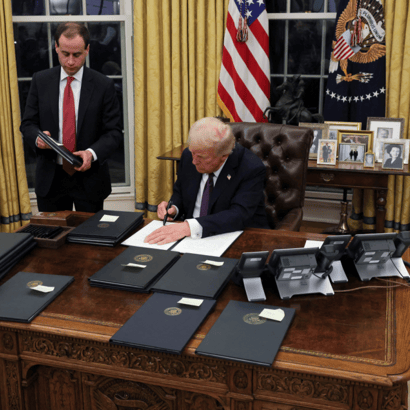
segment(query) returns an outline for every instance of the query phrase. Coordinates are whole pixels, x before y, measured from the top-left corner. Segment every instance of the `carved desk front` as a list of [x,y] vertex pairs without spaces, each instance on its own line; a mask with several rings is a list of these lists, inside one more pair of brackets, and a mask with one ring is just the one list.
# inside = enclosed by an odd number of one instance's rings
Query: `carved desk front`
[[[286,301],[280,299],[274,286],[266,289],[267,297],[266,304],[296,308],[296,316],[272,367],[268,368],[196,356],[195,350],[230,299],[247,300],[243,289],[230,283],[219,298],[216,308],[198,330],[181,356],[110,345],[109,339],[147,299],[150,295],[90,287],[87,279],[126,248],[119,245],[113,248],[68,244],[56,250],[36,248],[3,279],[2,283],[18,271],[67,274],[76,276],[74,283],[35,319],[29,324],[0,322],[0,410],[109,410],[113,409],[187,410],[224,409],[247,410],[305,410],[309,409],[398,410],[407,406],[407,381],[410,377],[409,332],[409,288],[403,287],[373,289],[349,273],[349,284],[333,286],[336,291],[364,288],[353,292],[336,292],[334,296],[296,296]],[[245,251],[268,250],[303,246],[306,239],[321,240],[323,235],[248,229],[224,255],[237,258]],[[377,282],[370,285],[385,287],[386,283]]]

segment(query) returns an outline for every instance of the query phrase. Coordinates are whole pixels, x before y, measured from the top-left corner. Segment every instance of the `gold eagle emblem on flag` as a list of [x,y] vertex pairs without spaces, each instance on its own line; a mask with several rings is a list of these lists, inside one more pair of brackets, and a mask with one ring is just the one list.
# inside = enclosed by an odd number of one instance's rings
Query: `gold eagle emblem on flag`
[[[380,0],[350,0],[345,9],[340,15],[336,27],[336,39],[338,40],[333,42],[329,72],[332,73],[338,69],[339,62],[344,75],[337,75],[336,80],[337,83],[344,81],[350,82],[356,80],[365,83],[369,82],[373,77],[372,73],[361,72],[353,75],[348,72],[348,61],[364,64],[373,62],[386,55],[385,36],[385,24],[383,8]],[[339,50],[342,40],[347,51],[344,59]],[[355,38],[357,29],[360,34],[360,43],[354,45],[353,37]]]

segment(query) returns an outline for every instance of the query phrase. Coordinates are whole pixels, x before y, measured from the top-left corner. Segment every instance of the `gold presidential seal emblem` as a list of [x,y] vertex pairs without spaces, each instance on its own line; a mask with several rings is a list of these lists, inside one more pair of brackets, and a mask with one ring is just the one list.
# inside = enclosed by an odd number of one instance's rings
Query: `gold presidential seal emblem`
[[266,319],[259,317],[259,314],[257,313],[249,313],[244,316],[243,319],[245,323],[253,325],[257,325],[262,324],[266,322]]
[[141,254],[136,256],[135,255],[134,260],[137,262],[141,262],[145,263],[149,262],[153,260],[153,257],[151,255],[147,254]]
[[32,288],[36,288],[34,287],[39,286],[43,284],[43,282],[39,280],[33,280],[35,281],[31,281],[27,283],[27,287]]
[[164,313],[169,316],[176,316],[181,314],[182,312],[182,310],[180,308],[176,307],[169,307],[164,310]]
[[203,263],[199,264],[198,263],[197,268],[198,270],[202,270],[203,271],[211,269],[211,265]]

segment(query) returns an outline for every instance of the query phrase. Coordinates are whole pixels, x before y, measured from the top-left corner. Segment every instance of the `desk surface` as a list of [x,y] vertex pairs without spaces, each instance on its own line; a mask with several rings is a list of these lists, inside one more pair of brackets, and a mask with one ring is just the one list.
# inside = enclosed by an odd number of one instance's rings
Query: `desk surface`
[[[273,366],[274,369],[289,370],[387,386],[395,382],[402,382],[410,378],[410,342],[408,301],[410,297],[410,287],[382,288],[376,289],[372,286],[384,286],[388,284],[376,280],[366,283],[360,282],[355,275],[348,273],[350,283],[333,285],[336,295],[326,297],[321,295],[295,296],[286,301],[280,300],[275,286],[266,290],[267,296],[266,304],[296,308],[296,315]],[[36,248],[3,279],[2,283],[18,271],[65,274],[75,276],[75,282],[30,324],[0,322],[0,329],[36,332],[108,343],[110,338],[147,299],[149,295],[123,291],[90,287],[87,279],[120,253],[127,248],[119,245],[113,248],[68,243],[56,250]],[[324,235],[255,229],[247,229],[223,256],[237,259],[245,251],[272,250],[280,248],[303,247],[306,239],[323,240]],[[194,351],[230,300],[246,300],[244,290],[231,282],[220,296],[215,309],[199,329],[185,350],[184,355],[195,356]],[[346,289],[363,288],[369,285],[373,287],[356,291],[343,293]],[[404,283],[402,279],[391,279],[397,282]]]

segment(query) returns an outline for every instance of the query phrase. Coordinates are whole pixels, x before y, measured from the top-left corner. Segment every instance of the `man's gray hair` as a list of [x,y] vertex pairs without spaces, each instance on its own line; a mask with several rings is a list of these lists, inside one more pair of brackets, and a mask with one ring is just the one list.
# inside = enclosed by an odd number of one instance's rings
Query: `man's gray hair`
[[204,149],[214,147],[216,156],[221,156],[232,153],[235,143],[235,139],[231,127],[227,124],[214,117],[205,117],[195,122],[191,127],[188,137],[188,143],[190,148],[195,148]]

